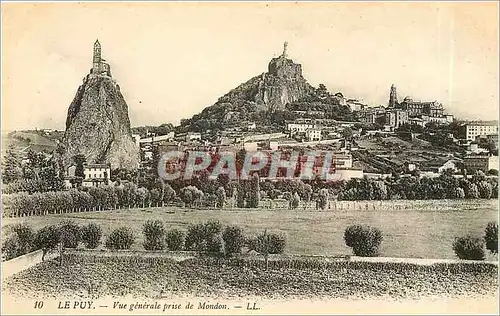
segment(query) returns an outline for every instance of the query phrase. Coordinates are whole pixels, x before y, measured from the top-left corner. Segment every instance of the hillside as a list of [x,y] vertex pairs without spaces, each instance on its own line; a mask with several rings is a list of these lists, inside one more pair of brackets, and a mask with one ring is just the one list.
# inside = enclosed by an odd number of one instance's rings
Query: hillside
[[284,120],[293,119],[297,116],[293,111],[294,107],[307,108],[313,109],[319,107],[339,118],[345,119],[345,115],[351,112],[347,107],[342,107],[320,97],[326,92],[322,89],[317,89],[310,85],[302,74],[302,66],[287,57],[286,44],[282,55],[271,60],[268,65],[268,71],[252,78],[240,85],[223,96],[213,105],[206,108],[200,113],[189,119],[181,121],[181,131],[197,131],[218,130],[242,124],[249,121],[255,122],[262,126],[269,126],[275,124],[283,124]]
[[6,149],[13,145],[15,149],[19,151],[26,152],[31,149],[36,152],[50,152],[54,151],[58,143],[62,136],[62,132],[58,131],[50,131],[35,130],[31,131],[15,131],[8,133],[2,133],[2,157],[4,154]]

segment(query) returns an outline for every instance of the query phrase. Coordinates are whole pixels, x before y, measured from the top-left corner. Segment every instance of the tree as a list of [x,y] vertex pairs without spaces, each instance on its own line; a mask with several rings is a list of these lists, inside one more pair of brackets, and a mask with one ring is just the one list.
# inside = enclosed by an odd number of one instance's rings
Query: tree
[[387,188],[384,182],[382,181],[374,181],[371,183],[373,190],[373,199],[376,200],[383,200],[387,199]]
[[35,235],[32,228],[28,225],[23,223],[15,224],[12,228],[13,232],[17,235],[19,242],[19,254],[17,255],[23,255],[31,251],[33,247],[33,243]]
[[293,196],[291,192],[285,191],[287,192],[284,192],[282,197],[284,197],[282,198],[288,202],[288,209],[291,209],[292,208],[291,201],[292,203],[292,198]]
[[85,177],[84,170],[84,164],[86,163],[86,159],[85,155],[81,154],[78,154],[73,157],[73,160],[75,164],[75,178],[76,176],[78,180],[78,184],[81,185],[82,182]]
[[243,236],[243,231],[240,227],[236,226],[227,226],[223,232],[222,237],[224,241],[225,248],[225,255],[229,257],[236,253],[240,253],[245,241],[244,234]]
[[342,133],[342,137],[346,140],[351,140],[353,136],[353,132],[351,128],[347,127],[343,129]]
[[304,187],[304,199],[305,205],[304,203],[304,208],[307,207],[307,206],[311,200],[312,195],[313,191],[312,190],[312,186],[309,184],[305,184]]
[[268,233],[266,229],[263,233],[256,236],[256,238],[250,239],[248,241],[248,248],[257,252],[263,255],[265,260],[266,268],[268,268],[268,260],[270,254],[276,254],[283,253],[285,248],[286,242],[285,236],[281,234],[272,233]]
[[484,240],[480,238],[474,237],[468,235],[468,236],[456,238],[453,244],[453,249],[455,253],[459,259],[472,260],[484,260],[485,256],[484,249]]
[[475,199],[479,198],[479,193],[477,185],[475,183],[467,182],[465,189],[466,197],[470,199]]
[[47,187],[43,191],[58,191],[64,189],[64,179],[63,172],[60,167],[55,161],[52,160],[47,162],[46,166],[42,168],[39,174],[40,181]]
[[185,203],[187,207],[192,207],[193,203],[203,197],[203,192],[194,186],[189,186],[181,189],[180,194],[181,200]]
[[137,198],[140,205],[142,205],[143,209],[145,207],[145,203],[149,200],[149,193],[147,189],[143,187],[139,187],[137,191]]
[[326,209],[328,202],[329,194],[328,189],[324,188],[320,190],[318,195],[317,202],[316,200],[317,209]]
[[112,231],[112,232],[108,237],[105,244],[106,248],[116,250],[130,249],[134,242],[134,236],[132,230],[128,227],[121,227]]
[[161,192],[156,188],[154,188],[150,191],[151,203],[155,205],[153,206],[158,206],[160,201],[161,201]]
[[179,251],[183,249],[184,248],[185,236],[184,232],[181,231],[177,229],[172,229],[166,233],[166,242],[169,250],[174,251]]
[[486,249],[490,251],[493,255],[498,253],[498,224],[495,222],[489,222],[486,227],[485,231],[485,235],[484,240],[485,238]]
[[60,241],[60,228],[54,225],[49,225],[51,226],[46,226],[37,231],[35,236],[34,245],[35,249],[42,249],[43,252],[42,257],[42,262],[45,258],[46,254],[50,252],[55,250]]
[[299,205],[300,201],[300,197],[298,193],[296,191],[291,197],[290,204],[290,208],[293,209],[297,209]]
[[381,231],[377,228],[372,227],[365,225],[353,225],[348,227],[347,227],[344,233],[344,240],[347,246],[352,248],[354,253],[356,256],[371,257],[378,256],[378,251],[380,244],[383,239]]
[[33,249],[34,237],[35,236],[32,229],[29,225],[20,223],[12,226],[8,226],[3,229],[7,232],[7,236],[4,240],[2,247],[2,251],[5,255],[7,260],[23,255],[29,252]]
[[143,232],[145,239],[143,246],[147,250],[161,250],[165,249],[165,230],[162,222],[159,220],[151,221],[153,220],[148,220],[143,226]]
[[488,171],[488,175],[497,176],[499,175],[499,173],[497,169],[491,169],[489,170]]
[[240,180],[238,183],[236,197],[237,203],[237,207],[242,208],[246,207],[245,206],[246,196],[246,188],[247,180]]
[[491,197],[492,193],[492,188],[490,184],[487,181],[483,180],[484,181],[480,181],[477,185],[479,195],[481,198],[488,199]]
[[68,248],[76,248],[81,240],[81,231],[79,226],[74,221],[68,220],[61,223],[59,230],[60,234],[60,240],[63,247]]
[[94,223],[90,223],[87,225],[82,227],[81,232],[81,238],[87,249],[93,249],[97,248],[100,242],[100,240],[102,236],[102,231],[99,225],[98,225]]
[[222,225],[219,221],[215,220],[211,220],[202,224],[190,225],[187,232],[185,240],[185,246],[187,250],[192,250],[200,252],[207,252],[216,254],[220,254],[224,253],[224,241],[222,237]]
[[260,198],[260,181],[258,173],[254,173],[251,178],[250,181],[250,186],[249,197],[247,203],[247,207],[253,208],[257,208],[259,206]]
[[22,175],[21,162],[20,158],[17,153],[13,144],[10,144],[5,154],[4,158],[2,162],[3,166],[2,171],[2,180],[5,185],[15,180],[20,179]]
[[458,188],[455,188],[455,194],[454,198],[461,199],[465,198],[465,194],[464,190],[460,187],[456,187]]
[[217,190],[216,192],[217,202],[217,206],[222,209],[224,206],[226,199],[226,193],[224,187],[220,186]]

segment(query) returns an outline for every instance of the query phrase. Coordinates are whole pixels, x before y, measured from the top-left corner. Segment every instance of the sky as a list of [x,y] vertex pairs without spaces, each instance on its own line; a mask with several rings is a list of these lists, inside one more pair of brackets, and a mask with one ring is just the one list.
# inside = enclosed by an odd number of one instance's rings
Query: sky
[[98,38],[102,46],[102,56],[109,64],[127,102],[132,126],[168,123],[178,124],[182,118],[188,118],[216,102],[218,98],[247,80],[266,71],[270,59],[281,54],[284,41],[288,41],[288,56],[301,65],[304,76],[314,87],[322,83],[333,93],[341,91],[346,97],[359,99],[370,105],[388,104],[390,84],[395,84],[400,99],[410,95],[413,99],[441,102],[449,113],[468,119],[498,119],[498,2],[445,2],[385,3],[381,2],[251,3],[220,3],[2,3],[2,130],[49,128],[64,130],[67,110],[82,80],[91,68],[93,43]]

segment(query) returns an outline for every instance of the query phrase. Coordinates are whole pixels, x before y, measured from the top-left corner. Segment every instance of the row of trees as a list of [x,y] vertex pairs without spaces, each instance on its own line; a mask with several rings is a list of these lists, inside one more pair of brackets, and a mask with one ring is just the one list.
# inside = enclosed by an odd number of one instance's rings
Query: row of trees
[[339,200],[376,200],[399,199],[461,199],[465,198],[472,199],[482,198],[486,199],[498,197],[498,178],[488,178],[482,173],[476,175],[471,178],[457,178],[447,172],[435,178],[422,177],[422,178],[414,176],[397,178],[389,178],[384,180],[366,179],[353,179],[342,184],[337,191]]
[[122,186],[85,187],[63,191],[47,192],[30,194],[22,192],[20,193],[3,195],[4,215],[17,217],[23,216],[53,214],[73,212],[98,211],[102,210],[141,207],[159,206],[174,200],[176,194],[170,186],[166,185],[160,188],[156,188],[149,190],[139,187],[132,183],[127,183]]
[[[255,236],[247,236],[239,226],[223,226],[218,220],[211,220],[203,223],[190,225],[186,232],[178,229],[166,230],[162,222],[158,220],[150,220],[144,223],[142,231],[144,238],[143,246],[145,250],[157,251],[164,250],[177,251],[184,250],[218,256],[229,257],[241,253],[244,248],[248,251],[255,251],[265,256],[266,260],[270,254],[284,253],[286,243],[284,235],[277,233],[268,233],[267,230]],[[88,249],[95,249],[101,244],[102,232],[101,227],[93,222],[81,227],[72,221],[65,221],[57,225],[48,225],[35,232],[28,224],[18,224],[7,227],[6,237],[2,247],[2,253],[7,261],[35,250],[42,249],[44,258],[47,253],[58,249],[62,254],[65,248],[77,248],[81,242]],[[134,232],[128,227],[120,227],[115,229],[109,234],[104,242],[106,248],[112,250],[123,250],[130,249],[135,242]]]
[[[234,201],[233,206],[240,208],[258,208],[262,199],[269,199],[271,208],[276,199],[281,198],[287,200],[289,209],[298,209],[301,200],[307,205],[314,200],[317,209],[326,209],[330,200],[379,200],[402,199],[455,199],[498,198],[498,183],[496,178],[488,178],[480,175],[467,179],[458,179],[447,173],[436,178],[426,178],[408,177],[397,179],[378,180],[374,179],[354,179],[344,182],[323,183],[322,187],[316,183],[305,183],[301,181],[260,181],[256,174],[248,180],[242,180],[217,187],[214,193],[207,193],[192,185],[180,188],[177,193],[169,184],[162,184],[149,190],[129,182],[119,186],[85,187],[69,190],[29,194],[25,192],[3,195],[4,215],[13,217],[77,212],[96,211],[127,208],[161,206],[173,203],[191,208],[195,207],[224,208],[229,198]],[[317,191],[313,191],[314,186]]]
[[64,221],[57,225],[49,225],[42,228],[35,232],[28,224],[18,224],[11,226],[6,226],[3,233],[2,253],[3,257],[7,260],[14,258],[39,249],[43,250],[42,261],[48,252],[53,251],[58,248],[61,252],[66,248],[76,248],[80,242],[83,242],[87,248],[96,248],[99,244],[102,235],[102,231],[99,225],[91,223],[82,227],[76,224],[72,221]]
[[[270,254],[278,254],[283,253],[286,245],[286,240],[283,234],[263,232],[254,236],[246,236],[241,228],[237,226],[223,226],[218,220],[212,220],[202,223],[189,225],[186,232],[176,229],[166,230],[164,224],[158,220],[149,220],[143,224],[142,232],[144,236],[143,249],[154,251],[169,250],[173,251],[186,250],[215,256],[230,257],[240,253],[245,249],[249,252],[254,251],[264,256],[267,263]],[[42,249],[44,258],[47,252],[54,251],[59,245],[59,250],[62,255],[65,248],[77,248],[82,241],[87,249],[96,249],[101,244],[102,232],[101,227],[93,223],[81,226],[72,221],[65,221],[57,225],[50,225],[42,228],[35,233],[29,225],[21,224],[6,227],[4,241],[2,245],[2,253],[7,260],[23,255],[33,250]],[[485,248],[494,254],[498,254],[498,224],[490,221],[485,228],[485,234],[482,238],[470,236],[456,238],[453,244],[453,248],[458,258],[468,260],[485,260]],[[343,238],[346,245],[352,248],[353,253],[358,256],[369,257],[379,256],[379,248],[383,238],[380,229],[366,225],[351,225],[345,229]],[[128,227],[119,227],[111,232],[104,243],[106,248],[113,250],[121,250],[130,249],[135,242],[134,232]]]

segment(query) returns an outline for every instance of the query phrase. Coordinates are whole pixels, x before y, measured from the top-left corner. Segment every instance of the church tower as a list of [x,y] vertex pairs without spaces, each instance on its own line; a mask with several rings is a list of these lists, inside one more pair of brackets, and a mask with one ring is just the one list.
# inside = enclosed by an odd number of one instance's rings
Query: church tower
[[391,85],[390,94],[389,102],[388,106],[392,108],[395,108],[398,104],[396,88],[393,83],[393,85]]
[[96,40],[95,44],[94,42],[93,55],[93,73],[98,73],[100,72],[101,58],[101,46],[98,40]]

